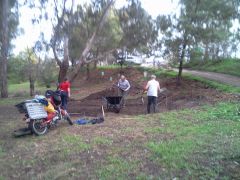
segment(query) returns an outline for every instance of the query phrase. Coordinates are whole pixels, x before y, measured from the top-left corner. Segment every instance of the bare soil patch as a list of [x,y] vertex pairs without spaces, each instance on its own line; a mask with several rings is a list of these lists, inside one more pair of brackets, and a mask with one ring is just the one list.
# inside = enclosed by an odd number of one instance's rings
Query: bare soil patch
[[[186,108],[192,108],[203,105],[209,104],[213,104],[220,101],[224,100],[228,100],[233,98],[231,95],[217,91],[217,90],[210,88],[208,86],[196,81],[183,79],[181,86],[176,86],[175,78],[162,78],[164,79],[159,79],[161,87],[167,88],[167,91],[166,91],[158,97],[158,103],[157,112],[163,112],[171,110],[176,110]],[[87,80],[78,80],[72,84],[77,85],[84,84],[85,87],[85,91],[87,91],[88,84],[99,84],[100,88],[96,91],[85,97],[81,99],[77,98],[72,99],[69,103],[69,109],[70,113],[82,113],[88,116],[96,116],[101,114],[101,105],[104,105],[103,97],[110,96],[117,96],[117,88],[111,89],[112,84],[117,81],[119,74],[119,70],[106,70],[104,77],[100,77],[100,73],[99,71],[94,71],[94,75]],[[129,81],[130,81],[131,87],[127,100],[126,107],[122,108],[120,112],[122,114],[131,115],[135,115],[146,114],[146,109],[147,99],[146,94],[143,95],[144,99],[144,105],[141,99],[142,94],[142,90],[147,81],[148,80],[144,80],[143,73],[135,69],[127,68],[123,72],[126,76]],[[109,77],[113,78],[112,82],[109,81]],[[84,88],[82,88],[83,93],[84,92]],[[99,79],[95,77],[99,77]]]

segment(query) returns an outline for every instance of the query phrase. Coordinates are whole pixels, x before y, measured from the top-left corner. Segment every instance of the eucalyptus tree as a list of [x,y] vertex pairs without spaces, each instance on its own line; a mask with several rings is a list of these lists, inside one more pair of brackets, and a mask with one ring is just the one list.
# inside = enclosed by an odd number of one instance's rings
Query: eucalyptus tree
[[[79,5],[76,12],[74,12],[70,35],[70,56],[73,65],[77,63],[76,59],[80,56],[85,47],[85,44],[95,30],[98,24],[98,20],[102,13],[102,10],[106,4],[103,0],[101,4],[95,3],[87,5]],[[101,31],[99,31],[96,37],[92,47],[87,57],[88,60],[95,59],[94,63],[98,62],[95,60],[101,59],[102,56],[111,52],[117,48],[122,35],[121,29],[120,29],[118,16],[116,14],[116,10],[111,9],[107,20],[104,25]]]
[[[210,59],[214,60],[220,57],[225,57],[229,55],[229,50],[231,46],[231,40],[233,35],[234,35],[231,29],[235,20],[236,20],[239,14],[239,8],[240,2],[237,0],[212,0],[214,1],[200,0],[198,7],[198,11],[195,16],[196,21],[194,23],[194,27],[196,27],[194,34],[194,36],[199,45],[203,47],[205,51],[204,55],[204,59]],[[186,0],[182,2],[189,8],[191,3]]]
[[[33,23],[38,23],[45,19],[50,19],[52,23],[53,31],[50,42],[44,39],[41,40],[44,45],[46,45],[47,49],[50,47],[54,55],[54,59],[55,59],[59,67],[59,72],[58,81],[62,81],[69,71],[70,62],[72,62],[73,67],[71,72],[69,74],[70,79],[75,78],[82,66],[91,62],[99,60],[95,58],[93,59],[89,59],[90,52],[93,48],[95,42],[98,35],[102,30],[104,25],[107,20],[109,11],[114,3],[114,0],[92,0],[90,4],[98,8],[98,15],[93,22],[95,24],[94,28],[90,30],[88,35],[85,41],[80,41],[81,45],[77,44],[75,50],[69,49],[73,47],[74,43],[72,40],[75,40],[72,35],[74,34],[78,36],[83,35],[77,32],[73,30],[75,23],[83,23],[75,21],[75,9],[76,5],[74,0],[69,1],[65,0],[61,0],[59,1],[55,0],[51,1],[47,0],[42,0],[38,2],[31,0],[26,0],[30,8],[36,8],[37,12],[35,16],[37,18],[33,18]],[[85,13],[84,9],[79,9],[80,13]],[[53,15],[49,13],[54,11]],[[52,8],[52,11],[48,10]],[[41,32],[44,34],[47,32]],[[75,52],[80,52],[78,54]]]
[[7,73],[8,73],[7,69],[8,59],[10,48],[10,42],[15,36],[17,31],[18,19],[18,8],[17,1],[13,0],[9,1],[10,0],[1,0],[0,3],[0,50],[1,48],[0,55],[0,64],[1,70],[0,68],[1,74],[0,79],[1,97],[4,98],[8,97],[8,88]]
[[[75,17],[73,11],[73,0],[72,5],[69,11],[66,7],[66,0],[63,0],[63,4],[59,10],[56,0],[55,3],[55,9],[56,23],[54,26],[54,30],[51,42],[51,46],[56,60],[60,68],[59,77],[59,81],[63,80],[67,73],[69,68],[70,57],[69,46],[70,41],[75,39],[71,39],[71,35],[73,35],[74,29],[73,31],[74,24],[76,28],[76,23],[82,23],[84,19],[80,19],[80,22],[78,21],[79,19],[74,19]],[[87,11],[87,13],[93,13],[93,17],[95,17],[94,21],[87,19],[89,18],[89,14],[85,17],[85,21],[89,21],[89,22],[94,24],[95,26],[90,29],[87,26],[87,32],[85,31],[86,39],[81,42],[80,48],[76,47],[81,54],[74,54],[72,50],[72,54],[76,55],[75,56],[73,61],[75,65],[72,70],[70,75],[70,79],[74,79],[77,75],[81,67],[84,65],[97,60],[96,58],[90,59],[89,58],[90,51],[92,50],[97,37],[100,32],[101,32],[106,21],[110,10],[115,0],[103,1],[93,1],[92,4],[95,4],[97,11]],[[80,14],[85,12],[80,7],[79,11],[81,11]],[[99,16],[96,17],[94,13],[98,13]],[[77,36],[81,36],[82,31]],[[75,43],[73,41],[72,45]],[[85,16],[85,14],[81,15]],[[89,25],[88,23],[85,24]]]
[[130,0],[127,5],[119,9],[118,13],[120,24],[123,34],[120,44],[121,49],[126,49],[126,51],[131,52],[135,51],[141,52],[145,54],[151,54],[152,50],[154,46],[153,46],[157,39],[157,35],[158,35],[156,28],[155,23],[151,16],[146,12],[142,6],[140,1],[138,0]]
[[30,94],[30,96],[33,96],[35,93],[35,83],[39,74],[39,67],[41,62],[40,58],[37,57],[35,52],[34,49],[35,48],[27,48],[22,52],[21,52],[19,56],[23,60],[25,65],[23,69],[24,69],[25,75],[29,82]]
[[239,15],[239,6],[240,2],[237,0],[214,0],[210,1],[206,0],[180,0],[180,15],[175,14],[171,16],[159,16],[157,19],[157,24],[160,30],[163,35],[163,40],[165,47],[165,54],[170,56],[179,61],[179,70],[178,74],[177,83],[180,84],[183,62],[184,58],[189,58],[192,51],[200,48],[205,50],[205,59],[208,59],[211,55],[211,59],[216,59],[220,54],[223,56],[227,55],[227,51],[231,44],[229,44],[232,34],[230,29],[233,25],[232,23]]

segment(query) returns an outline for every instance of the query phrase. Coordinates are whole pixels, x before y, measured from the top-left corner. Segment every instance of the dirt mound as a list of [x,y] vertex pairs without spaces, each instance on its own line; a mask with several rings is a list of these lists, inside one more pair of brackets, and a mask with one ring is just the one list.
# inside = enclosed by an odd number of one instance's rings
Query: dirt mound
[[[105,100],[103,99],[104,97],[113,96],[118,96],[118,88],[114,86],[112,88],[110,87],[96,93],[93,93],[83,99],[79,100],[71,100],[69,103],[69,109],[70,113],[83,113],[86,115],[91,116],[95,116],[101,114],[101,106],[106,104]],[[141,96],[142,92],[142,86],[134,82],[131,82],[131,89],[129,90],[128,97],[132,97]],[[133,100],[128,100],[129,102]],[[141,100],[138,101],[141,102]]]
[[[125,75],[127,78],[131,83],[131,84],[140,81],[142,78],[142,73],[136,69],[129,67],[127,68],[122,69],[124,70],[118,69],[107,69],[101,70],[95,69],[97,70],[91,70],[90,76],[86,80],[86,72],[80,72],[77,77],[76,77],[72,83],[72,86],[76,88],[81,87],[82,87],[82,84],[93,85],[91,84],[97,83],[97,84],[101,83],[110,82],[110,79],[112,79],[112,83],[116,83],[118,80],[121,74]],[[104,76],[102,76],[102,73],[104,73]]]
[[[213,104],[219,101],[231,99],[231,95],[225,94],[209,87],[201,83],[196,81],[183,79],[181,86],[176,86],[176,82],[175,78],[166,78],[160,80],[161,88],[165,87],[167,90],[158,97],[158,102],[157,111],[162,112],[172,110],[176,110],[184,108],[192,108],[203,105],[208,104]],[[101,106],[106,104],[102,97],[109,96],[117,96],[117,88],[111,89],[108,88],[103,90],[96,93],[91,94],[85,98],[81,100],[69,101],[69,107],[70,113],[84,113],[88,116],[95,116],[101,114]],[[134,71],[129,71],[129,80],[131,84],[131,89],[127,98],[126,106],[120,112],[120,114],[134,115],[145,114],[146,110],[147,97],[144,94],[144,105],[142,102],[142,93],[143,81],[133,81],[134,77],[141,79],[141,75],[138,70],[137,76],[134,76]]]

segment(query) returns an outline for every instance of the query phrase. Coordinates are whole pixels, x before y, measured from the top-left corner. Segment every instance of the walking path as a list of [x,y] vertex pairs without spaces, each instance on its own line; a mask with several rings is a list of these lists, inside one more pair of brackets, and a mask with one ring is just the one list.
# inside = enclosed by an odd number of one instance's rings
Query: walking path
[[[183,75],[184,73],[193,74],[191,75],[202,77],[207,79],[216,81],[227,84],[238,87],[240,87],[240,77],[230,75],[219,73],[212,72],[208,72],[193,70],[189,70],[183,69]],[[178,71],[178,69],[174,69],[174,71]]]

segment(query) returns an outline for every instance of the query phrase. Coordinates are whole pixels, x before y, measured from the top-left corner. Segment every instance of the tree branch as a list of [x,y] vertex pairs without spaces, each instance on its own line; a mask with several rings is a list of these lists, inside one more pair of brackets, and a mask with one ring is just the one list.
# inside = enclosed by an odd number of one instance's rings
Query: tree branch
[[70,79],[73,80],[76,76],[78,73],[80,69],[83,64],[90,63],[87,60],[87,56],[92,47],[96,36],[101,30],[107,18],[110,7],[114,4],[115,0],[110,0],[105,9],[104,10],[97,27],[95,31],[93,33],[91,37],[87,42],[85,48],[82,53],[78,61],[79,62],[74,69]]
[[58,56],[56,50],[56,45],[57,39],[59,36],[60,31],[60,27],[62,24],[66,11],[66,0],[63,1],[63,8],[62,13],[60,18],[58,12],[57,4],[56,0],[54,0],[55,8],[57,19],[57,25],[54,27],[53,25],[54,33],[52,41],[52,45],[51,46],[53,51],[54,57],[57,62],[58,65],[61,66],[62,62]]
[[115,49],[111,49],[113,50],[110,50],[106,52],[100,56],[95,58],[89,59],[91,60],[86,60],[84,64],[88,64],[94,62],[94,61],[98,61],[105,57],[107,55],[115,51]]

